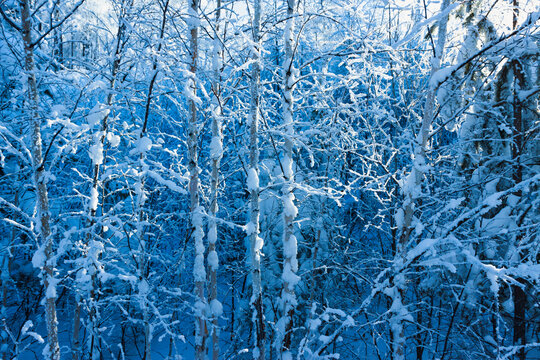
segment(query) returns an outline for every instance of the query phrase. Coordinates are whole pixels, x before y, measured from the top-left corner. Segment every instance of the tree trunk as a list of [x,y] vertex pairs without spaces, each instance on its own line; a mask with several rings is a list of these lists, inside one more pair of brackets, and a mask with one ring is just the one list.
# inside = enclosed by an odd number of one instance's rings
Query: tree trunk
[[[437,84],[430,81],[425,103],[420,132],[417,136],[414,151],[414,159],[409,176],[412,180],[405,180],[403,190],[404,196],[403,207],[397,211],[399,221],[396,221],[399,238],[396,248],[396,263],[404,264],[406,256],[406,250],[412,230],[412,225],[416,204],[420,195],[426,162],[425,153],[429,138],[429,133],[433,120],[435,108],[435,100]],[[392,350],[394,360],[403,360],[405,356],[406,337],[404,327],[406,317],[401,310],[405,307],[403,303],[406,291],[406,280],[404,274],[400,273],[395,276],[392,281],[396,289],[394,293],[392,308],[396,310],[391,320],[393,341]],[[439,70],[446,40],[448,14],[438,21],[438,38],[433,50],[431,77]],[[444,0],[441,6],[441,12],[444,12],[449,5],[449,0]]]
[[77,303],[74,314],[73,327],[72,350],[72,360],[78,360],[79,355],[80,351],[80,342],[79,338],[80,330],[80,321],[81,305],[81,301],[77,295],[76,300]]
[[297,250],[297,240],[294,234],[294,223],[298,210],[295,205],[294,187],[293,144],[294,129],[293,122],[293,102],[294,68],[293,64],[294,52],[293,34],[294,30],[294,21],[296,4],[296,0],[286,0],[287,6],[287,16],[284,33],[285,51],[285,57],[283,65],[284,80],[283,87],[283,121],[285,134],[282,163],[284,180],[284,184],[282,188],[283,218],[283,236],[282,240],[284,261],[282,278],[283,286],[281,299],[282,315],[278,328],[281,332],[278,336],[279,343],[278,350],[282,359],[288,359],[292,357],[291,350],[293,322],[293,317],[297,301],[295,291],[295,287],[300,279],[296,273],[298,269]]
[[28,92],[28,98],[30,106],[30,124],[32,144],[31,149],[33,165],[34,180],[36,189],[38,220],[37,228],[41,236],[45,259],[42,272],[46,301],[45,300],[48,350],[46,357],[52,360],[60,360],[60,351],[59,347],[56,308],[56,294],[54,274],[54,266],[52,262],[53,250],[53,240],[51,236],[48,193],[46,182],[44,178],[45,174],[42,153],[41,124],[39,112],[39,96],[36,79],[36,69],[34,61],[34,46],[32,42],[32,21],[30,13],[30,0],[23,0],[21,4],[22,35],[25,53],[25,70],[27,74]]
[[251,86],[250,111],[248,120],[249,132],[249,151],[248,190],[250,193],[250,222],[248,225],[248,232],[251,256],[252,294],[251,302],[255,344],[253,355],[254,359],[264,360],[266,351],[266,338],[261,279],[261,270],[260,266],[261,258],[261,253],[264,243],[263,239],[259,236],[260,229],[259,188],[259,146],[258,142],[259,130],[259,112],[260,92],[259,88],[260,82],[260,74],[261,68],[260,64],[261,44],[260,32],[261,22],[261,0],[255,0],[254,5],[254,13],[252,34],[253,38],[254,48],[252,56],[253,62],[251,72]]
[[216,5],[215,31],[213,49],[213,76],[212,91],[213,95],[211,107],[212,107],[212,137],[210,153],[211,163],[211,200],[209,212],[208,234],[209,248],[208,256],[209,278],[209,298],[211,313],[211,320],[212,360],[218,360],[219,356],[219,333],[218,320],[222,310],[222,306],[217,297],[217,272],[219,264],[219,258],[216,250],[217,234],[217,225],[216,218],[219,207],[218,204],[218,196],[220,165],[223,151],[222,119],[222,113],[220,93],[221,68],[222,68],[221,62],[223,53],[220,35],[221,10],[222,4],[221,0],[217,0]]
[[204,288],[205,288],[206,272],[204,262],[204,254],[205,250],[203,240],[204,235],[203,224],[203,212],[199,204],[199,173],[200,169],[198,165],[198,132],[197,109],[198,104],[197,91],[197,80],[196,76],[197,68],[198,52],[199,0],[189,0],[188,26],[190,49],[190,74],[188,79],[189,103],[189,124],[188,129],[189,171],[190,175],[189,184],[189,189],[191,209],[191,230],[194,241],[195,253],[195,258],[193,271],[194,279],[196,301],[195,306],[195,351],[196,359],[200,360],[204,360],[206,352],[207,333],[206,318],[205,314],[207,306]]

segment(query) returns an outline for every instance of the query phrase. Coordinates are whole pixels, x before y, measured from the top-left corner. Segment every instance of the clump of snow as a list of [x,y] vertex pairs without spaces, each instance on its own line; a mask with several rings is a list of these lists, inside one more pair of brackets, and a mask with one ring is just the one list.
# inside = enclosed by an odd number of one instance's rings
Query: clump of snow
[[214,244],[216,243],[217,239],[217,228],[214,222],[214,226],[210,226],[207,236],[209,243]]
[[245,227],[246,234],[248,235],[248,236],[252,234],[256,231],[256,227],[255,226],[252,222],[248,222]]
[[391,322],[393,323],[392,326],[393,328],[400,329],[402,325],[401,325],[403,320],[413,322],[414,320],[411,315],[407,308],[402,302],[401,296],[397,290],[394,295],[392,304],[390,309],[395,315]]
[[[101,80],[97,80],[87,86],[87,91],[92,91],[97,89],[101,89],[103,90],[107,88],[107,84],[103,81]],[[87,3],[88,5],[88,2]]]
[[292,160],[289,156],[285,155],[282,159],[282,164],[284,175],[286,179],[291,180],[293,176],[293,162]]
[[61,117],[61,116],[65,115],[67,111],[65,106],[63,105],[58,104],[51,107],[51,116],[55,118]]
[[91,241],[90,241],[87,255],[90,260],[91,260],[92,264],[99,265],[100,263],[99,258],[104,249],[104,246],[102,242],[94,240],[93,240]]
[[[510,230],[514,230],[517,226],[514,218],[512,214],[512,208],[508,206],[503,208],[492,218],[487,220],[483,223],[483,227],[487,234],[498,235],[507,233]],[[495,247],[495,244],[492,245]]]
[[441,104],[445,103],[447,99],[449,94],[448,90],[445,86],[441,86],[438,90],[436,95],[437,101]]
[[95,144],[90,147],[89,152],[89,156],[92,161],[94,166],[101,165],[103,162],[103,144],[98,140]]
[[498,296],[498,294],[500,286],[498,281],[501,270],[490,264],[487,264],[483,265],[486,275],[491,284],[490,287],[491,291],[493,292],[494,296]]
[[300,277],[297,275],[295,273],[292,269],[290,263],[285,263],[284,266],[283,270],[282,279],[288,286],[290,290],[293,290],[295,285],[300,281]]
[[435,253],[436,249],[435,251],[434,245],[438,242],[434,239],[424,239],[414,248],[408,252],[407,256],[407,260],[410,261],[415,258],[423,254],[428,251]]
[[498,192],[489,196],[484,200],[484,204],[492,208],[495,207],[499,206],[502,202],[500,199],[500,197],[505,193],[503,192]]
[[136,195],[138,200],[139,206],[143,206],[147,199],[146,190],[145,192],[143,184],[139,181],[134,185]]
[[206,307],[205,303],[201,302],[203,301],[197,300],[194,305],[194,309],[195,315],[200,317],[201,316],[205,313]]
[[443,212],[457,208],[465,199],[465,197],[461,197],[456,199],[451,199],[445,207],[443,211]]
[[144,153],[150,150],[152,146],[152,141],[147,137],[141,137],[137,142],[136,146],[137,152],[142,153]]
[[101,121],[110,113],[110,109],[108,109],[105,105],[98,103],[93,108],[87,116],[87,120],[89,125],[91,126],[95,126],[96,125]]
[[113,134],[109,132],[106,137],[112,147],[117,147],[120,143],[120,136],[116,135]]
[[346,319],[343,323],[344,326],[355,326],[355,321],[353,317],[349,315],[348,316],[347,314]]
[[183,93],[186,97],[187,99],[191,101],[197,105],[201,105],[202,104],[202,100],[197,96],[196,91],[194,75],[190,73],[186,74],[188,78],[185,84]]
[[213,270],[217,270],[219,266],[219,261],[217,253],[215,250],[213,250],[208,253],[207,262],[208,260],[208,266]]
[[40,269],[44,266],[46,261],[46,257],[44,249],[44,246],[40,246],[36,251],[33,256],[32,259],[32,263],[34,267]]
[[248,170],[247,183],[247,187],[250,192],[257,191],[259,188],[259,179],[257,171],[255,168],[249,168]]
[[420,236],[423,231],[425,227],[422,222],[418,219],[416,218],[415,217],[413,221],[413,225],[415,228],[415,234],[416,236]]
[[295,198],[293,193],[288,193],[282,196],[283,209],[284,215],[290,217],[294,218],[298,215],[298,210],[294,203]]
[[254,249],[258,256],[259,255],[261,254],[261,251],[264,245],[264,239],[258,236],[257,235]]
[[407,176],[399,180],[399,184],[402,190],[402,193],[411,199],[415,199],[419,197],[421,193],[421,188],[420,184],[417,184],[416,180],[418,169],[416,165]]
[[206,273],[204,265],[204,257],[202,254],[198,254],[195,258],[194,265],[193,273],[194,275],[195,281],[204,281],[206,278]]
[[183,194],[187,194],[187,191],[183,188],[179,186],[171,180],[165,179],[158,173],[154,171],[150,170],[146,170],[146,174],[154,180],[160,184],[165,186],[171,190],[178,193]]
[[94,211],[97,210],[99,194],[98,195],[98,191],[96,187],[92,187],[90,193],[90,199],[89,208]]
[[431,88],[436,88],[445,81],[451,74],[453,70],[454,72],[454,67],[450,66],[439,70],[437,72],[433,73],[430,79],[430,83],[429,84]]
[[48,285],[47,287],[45,296],[49,299],[53,299],[57,297],[56,285],[60,282],[60,280],[49,276],[47,280],[48,280]]
[[83,289],[89,290],[90,289],[90,285],[91,277],[87,270],[88,269],[82,268],[77,272],[76,281],[79,285],[80,288]]
[[216,317],[218,317],[222,315],[223,311],[223,307],[221,303],[221,302],[216,299],[212,299],[210,303],[210,310],[212,315]]

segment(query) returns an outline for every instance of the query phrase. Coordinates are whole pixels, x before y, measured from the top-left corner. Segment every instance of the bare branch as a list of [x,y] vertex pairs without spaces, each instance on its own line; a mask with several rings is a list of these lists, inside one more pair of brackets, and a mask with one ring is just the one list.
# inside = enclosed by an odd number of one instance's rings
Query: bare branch
[[54,30],[59,27],[69,18],[74,14],[79,7],[83,4],[85,0],[80,0],[68,14],[61,20],[55,24],[52,24],[49,29],[42,34],[35,40],[31,43],[32,47],[36,46],[39,42]]

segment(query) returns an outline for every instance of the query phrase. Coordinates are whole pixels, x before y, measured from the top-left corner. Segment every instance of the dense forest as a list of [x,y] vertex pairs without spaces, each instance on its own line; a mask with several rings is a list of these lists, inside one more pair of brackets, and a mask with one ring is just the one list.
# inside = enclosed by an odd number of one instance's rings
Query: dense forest
[[540,3],[536,0],[0,0],[0,359],[94,360],[109,359],[227,359],[522,360],[540,359]]

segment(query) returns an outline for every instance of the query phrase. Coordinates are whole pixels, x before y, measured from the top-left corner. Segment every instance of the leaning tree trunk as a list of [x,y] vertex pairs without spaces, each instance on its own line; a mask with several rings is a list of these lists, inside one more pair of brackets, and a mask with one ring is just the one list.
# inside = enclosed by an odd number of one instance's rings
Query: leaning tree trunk
[[254,7],[253,30],[252,28],[253,42],[254,46],[252,56],[253,62],[251,72],[251,86],[250,110],[248,119],[249,133],[249,151],[248,190],[250,193],[250,200],[248,233],[251,257],[252,291],[251,303],[255,346],[253,352],[254,359],[265,360],[266,342],[261,277],[261,253],[264,242],[259,235],[260,230],[259,187],[259,147],[258,143],[259,111],[260,92],[259,88],[260,82],[260,68],[261,40],[260,36],[261,18],[261,0],[255,0]]
[[283,250],[283,271],[282,278],[283,286],[281,298],[282,316],[278,323],[277,349],[282,359],[292,359],[291,351],[293,322],[293,317],[297,301],[295,291],[295,287],[300,279],[296,273],[298,269],[297,250],[297,240],[294,234],[294,222],[298,212],[295,202],[294,190],[293,147],[294,128],[293,123],[293,99],[294,71],[293,61],[294,55],[294,48],[293,37],[296,0],[286,0],[287,6],[287,17],[284,32],[285,54],[283,66],[283,109],[284,143],[282,161],[284,183],[282,189],[283,221],[283,236],[282,240]]
[[190,176],[189,183],[191,226],[192,236],[194,240],[195,256],[194,266],[193,270],[196,300],[195,305],[195,351],[196,359],[200,360],[204,360],[206,352],[206,344],[208,335],[207,330],[205,314],[207,303],[205,296],[205,288],[206,272],[204,264],[204,254],[205,250],[203,240],[204,235],[203,224],[203,211],[199,204],[199,176],[198,155],[198,146],[197,142],[198,138],[197,106],[199,101],[197,97],[197,80],[196,76],[198,55],[199,0],[189,0],[188,26],[190,49],[190,71],[187,88],[189,92],[189,121],[188,130],[189,170]]
[[213,95],[211,107],[212,113],[212,136],[210,153],[211,163],[211,192],[208,226],[208,237],[209,247],[208,252],[209,284],[208,299],[210,303],[211,315],[210,321],[212,345],[212,360],[218,360],[219,354],[219,334],[218,319],[222,312],[222,306],[217,297],[217,272],[219,264],[219,258],[216,250],[217,236],[217,223],[216,218],[218,210],[218,196],[220,163],[223,153],[222,116],[220,79],[221,81],[221,61],[223,53],[220,35],[221,8],[222,4],[221,0],[217,0],[216,7],[215,29],[213,49],[213,72],[212,91]]
[[60,360],[60,351],[59,347],[56,308],[56,294],[54,274],[53,253],[53,241],[51,236],[49,206],[48,194],[45,175],[42,153],[41,124],[39,112],[39,96],[36,79],[36,69],[34,59],[34,46],[32,42],[32,23],[30,11],[30,0],[22,0],[21,8],[22,35],[25,53],[25,70],[27,74],[28,96],[30,107],[31,150],[34,180],[36,189],[37,215],[38,222],[37,227],[42,239],[42,247],[45,256],[43,265],[41,264],[46,301],[45,301],[48,350],[46,357],[52,360]]
[[[413,227],[411,227],[417,201],[420,196],[426,162],[425,154],[429,138],[429,132],[434,118],[437,83],[431,80],[434,74],[439,70],[446,40],[448,15],[441,17],[438,23],[438,36],[437,43],[433,49],[433,53],[431,75],[425,102],[420,132],[417,136],[414,151],[414,159],[409,177],[410,181],[406,179],[403,189],[404,199],[402,208],[398,210],[396,219],[398,234],[398,242],[396,246],[396,263],[405,264],[406,254],[406,249]],[[394,360],[401,360],[405,359],[406,338],[404,330],[406,316],[402,310],[405,306],[403,302],[406,291],[406,280],[404,274],[400,273],[395,275],[392,280],[395,290],[392,295],[393,299],[392,307],[395,311],[391,320],[392,326],[392,354]],[[444,12],[449,5],[450,0],[444,0],[441,6],[441,12]]]

